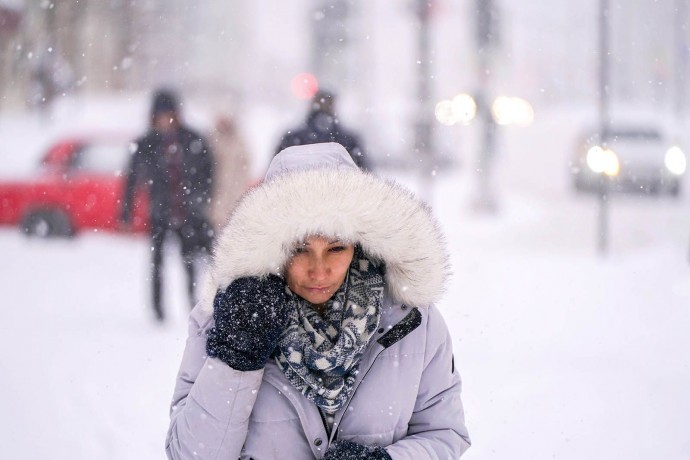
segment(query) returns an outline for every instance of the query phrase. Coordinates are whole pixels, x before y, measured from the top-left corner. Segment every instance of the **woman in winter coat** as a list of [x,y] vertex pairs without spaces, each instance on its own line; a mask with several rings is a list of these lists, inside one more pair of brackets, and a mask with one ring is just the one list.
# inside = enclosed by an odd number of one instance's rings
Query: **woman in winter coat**
[[214,262],[202,300],[191,313],[189,336],[175,387],[166,450],[170,459],[457,459],[470,445],[461,402],[461,381],[454,364],[451,338],[441,314],[432,304],[443,292],[448,260],[440,230],[427,209],[403,188],[360,171],[342,146],[330,143],[288,147],[272,160],[264,182],[252,190],[240,202],[216,244]]

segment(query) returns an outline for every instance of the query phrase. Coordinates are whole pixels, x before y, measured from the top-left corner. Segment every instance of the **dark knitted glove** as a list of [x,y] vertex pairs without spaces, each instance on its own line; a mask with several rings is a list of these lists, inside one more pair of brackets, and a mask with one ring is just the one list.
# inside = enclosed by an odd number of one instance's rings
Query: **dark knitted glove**
[[219,358],[234,369],[242,371],[258,370],[264,367],[275,347],[280,336],[287,324],[289,305],[285,282],[277,275],[270,275],[266,278],[248,277],[235,280],[223,291],[219,291],[214,300],[214,314],[215,326],[209,331],[206,350],[209,356]]
[[337,441],[332,444],[327,451],[324,457],[324,460],[393,460],[383,447],[375,446],[366,446],[350,441],[345,440],[343,441]]

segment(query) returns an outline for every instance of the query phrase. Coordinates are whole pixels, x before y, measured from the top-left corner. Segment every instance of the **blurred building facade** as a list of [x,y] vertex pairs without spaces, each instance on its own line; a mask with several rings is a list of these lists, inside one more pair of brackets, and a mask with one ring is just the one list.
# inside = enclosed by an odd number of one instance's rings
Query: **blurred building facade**
[[[126,91],[145,91],[158,84],[173,84],[187,93],[213,101],[223,98],[237,105],[269,105],[301,115],[305,104],[290,93],[289,80],[299,72],[314,72],[323,84],[341,93],[343,115],[357,128],[369,129],[372,148],[391,151],[408,149],[413,137],[409,131],[418,109],[415,89],[417,84],[419,24],[413,1],[385,0],[370,3],[363,0],[293,0],[289,2],[206,0],[0,0],[0,11],[14,11],[14,22],[0,12],[0,108],[20,108],[36,101],[34,81],[42,64],[52,69],[56,83],[55,98],[68,93],[90,94]],[[498,94],[518,95],[537,105],[596,104],[597,0],[520,2],[493,1],[500,11],[499,44],[492,58],[492,90]],[[612,0],[612,97],[623,101],[665,106],[676,100],[688,54],[686,19],[677,13],[689,0]],[[473,90],[477,83],[474,31],[476,0],[430,0],[430,115],[435,101]]]

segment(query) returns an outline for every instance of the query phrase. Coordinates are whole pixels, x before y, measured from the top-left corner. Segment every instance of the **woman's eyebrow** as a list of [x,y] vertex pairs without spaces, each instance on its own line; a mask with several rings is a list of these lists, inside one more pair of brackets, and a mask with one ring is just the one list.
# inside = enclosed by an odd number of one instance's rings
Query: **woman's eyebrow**
[[[337,240],[328,241],[327,243],[328,245],[339,244],[343,244],[342,241],[343,240],[335,239]],[[298,245],[305,246],[310,246],[310,245],[309,241],[305,241],[303,242],[299,242]]]

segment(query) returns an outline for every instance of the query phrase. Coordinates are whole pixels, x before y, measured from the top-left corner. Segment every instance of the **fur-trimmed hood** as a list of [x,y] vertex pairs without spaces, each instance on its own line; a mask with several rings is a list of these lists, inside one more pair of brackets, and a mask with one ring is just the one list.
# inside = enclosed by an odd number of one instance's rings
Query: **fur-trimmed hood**
[[211,310],[217,289],[223,289],[235,279],[245,276],[264,276],[270,273],[280,274],[291,256],[294,244],[308,236],[318,234],[360,244],[367,254],[386,263],[385,279],[387,291],[393,300],[412,306],[424,307],[436,301],[442,293],[448,272],[448,258],[442,234],[429,209],[408,190],[397,184],[360,171],[354,164],[346,150],[338,144],[331,143],[290,147],[280,152],[271,164],[265,181],[247,193],[240,201],[228,223],[219,236],[214,249],[214,259],[202,293],[203,308]]

